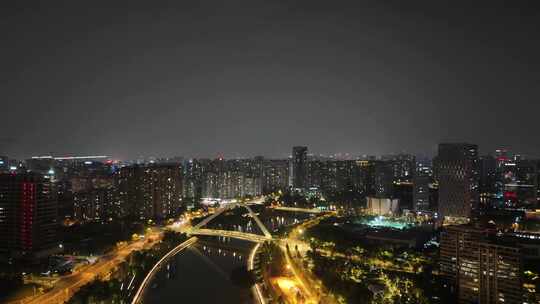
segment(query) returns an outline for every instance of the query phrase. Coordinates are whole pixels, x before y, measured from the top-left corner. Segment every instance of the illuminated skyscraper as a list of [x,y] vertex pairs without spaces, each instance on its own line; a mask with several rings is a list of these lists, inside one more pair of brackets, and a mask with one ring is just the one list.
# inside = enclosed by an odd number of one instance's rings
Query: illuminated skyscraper
[[292,188],[306,189],[307,173],[307,147],[303,146],[293,146],[292,156],[291,169],[292,167],[291,178],[292,176],[291,183]]
[[272,192],[278,190],[283,190],[287,188],[288,184],[289,170],[289,166],[287,160],[265,160],[263,170],[263,180],[262,189],[263,193],[267,193]]
[[182,203],[182,167],[179,165],[151,165],[147,166],[134,166],[121,168],[115,175],[115,185],[117,193],[117,203],[120,207],[122,216],[128,216],[135,219],[164,219],[175,215]]
[[462,143],[445,143],[439,145],[439,149],[437,159],[437,171],[439,183],[439,202],[438,207],[439,213],[447,219],[462,218],[470,218],[472,211],[476,208],[478,201],[478,180],[479,176],[478,169],[478,149],[477,145]]
[[416,167],[416,171],[413,178],[413,209],[416,211],[430,211],[430,201],[429,203],[430,190],[429,186],[432,181],[432,171],[430,167],[422,163],[417,163]]

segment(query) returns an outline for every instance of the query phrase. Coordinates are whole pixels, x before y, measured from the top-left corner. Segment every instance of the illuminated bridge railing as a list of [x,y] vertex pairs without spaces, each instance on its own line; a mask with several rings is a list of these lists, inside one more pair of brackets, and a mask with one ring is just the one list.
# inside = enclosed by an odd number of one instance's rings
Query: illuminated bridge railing
[[277,210],[295,212],[300,212],[318,214],[324,212],[320,210],[315,208],[311,209],[305,208],[287,207],[281,206],[274,206],[276,207],[271,207],[272,209]]
[[241,232],[235,231],[222,230],[212,229],[192,229],[186,233],[190,235],[216,236],[227,237],[253,242],[260,243],[267,241],[272,241],[273,238],[267,236]]

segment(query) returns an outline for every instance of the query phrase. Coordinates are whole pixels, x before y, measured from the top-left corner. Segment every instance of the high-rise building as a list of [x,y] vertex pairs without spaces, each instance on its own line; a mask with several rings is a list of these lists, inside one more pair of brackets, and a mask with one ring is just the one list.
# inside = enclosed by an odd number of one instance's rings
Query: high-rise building
[[416,171],[413,178],[413,210],[419,212],[434,211],[430,209],[430,203],[429,199],[430,195],[430,185],[432,182],[432,172],[431,168],[424,163],[416,163]]
[[279,190],[283,190],[287,188],[288,184],[289,172],[289,166],[287,160],[265,160],[263,166],[263,170],[262,193],[268,193]]
[[523,302],[522,295],[521,271],[522,267],[520,248],[513,244],[506,244],[496,239],[489,237],[489,230],[484,227],[478,225],[466,224],[468,225],[446,226],[441,234],[440,251],[440,266],[441,274],[447,281],[457,296],[458,302],[463,304],[476,303],[484,304],[507,303],[517,304]]
[[479,192],[488,194],[494,192],[495,188],[496,177],[497,167],[497,162],[496,158],[490,155],[486,155],[479,158]]
[[30,172],[31,173],[0,174],[0,253],[11,257],[40,256],[51,252],[58,248],[56,235],[57,223],[57,203],[50,181],[42,175]]
[[490,242],[488,241],[479,243],[480,267],[480,284],[479,288],[480,294],[480,299],[479,303],[502,303],[519,304],[523,303],[523,295],[521,274],[522,272],[522,257],[521,248],[515,246],[515,243]]
[[470,218],[478,203],[478,176],[478,149],[477,145],[462,143],[445,143],[439,145],[439,149],[437,157],[437,170],[439,185],[439,201],[438,208],[439,214],[447,220],[460,219],[466,219]]
[[380,198],[389,198],[393,196],[393,184],[394,176],[393,163],[390,161],[374,161],[373,176],[374,196]]
[[205,172],[208,166],[204,166],[211,160],[204,160],[190,159],[184,163],[183,180],[183,197],[191,199],[196,200],[200,199],[203,195],[203,188],[204,178]]
[[374,184],[374,161],[363,159],[365,160],[360,160],[356,161],[356,170],[355,187],[361,192],[366,195],[375,195]]
[[97,188],[99,189],[94,189],[84,192],[78,192],[73,194],[73,217],[80,222],[102,220],[111,217],[116,217],[117,215],[114,203],[114,193],[113,188]]
[[302,189],[306,188],[307,176],[307,147],[303,146],[293,146],[291,166],[292,171],[291,174],[292,179],[291,185],[293,188],[297,188]]
[[522,159],[512,163],[505,164],[508,168],[504,177],[504,190],[503,195],[506,205],[519,208],[532,209],[536,209],[538,204],[537,199],[537,193],[536,188],[538,176],[537,161]]
[[36,156],[29,159],[25,160],[27,170],[38,173],[43,174],[47,174],[54,173],[54,171],[56,163],[55,159],[51,156]]
[[234,159],[228,160],[218,159],[207,162],[203,165],[202,184],[203,184],[202,191],[203,197],[208,198],[217,198],[226,199],[258,195],[262,193],[264,169],[264,160],[261,156],[251,159]]
[[326,185],[324,180],[327,172],[327,162],[324,160],[315,159],[311,159],[308,163],[308,168],[307,172],[308,176],[307,178],[308,182],[308,187],[317,188],[319,189]]
[[393,180],[396,182],[412,181],[414,174],[416,161],[414,155],[406,154],[398,154],[396,155],[387,155],[382,157],[382,160],[389,162],[389,165],[392,166],[393,176]]
[[115,186],[117,193],[116,197],[120,212],[124,216],[129,216],[136,219],[162,219],[174,216],[180,207],[182,202],[182,169],[180,165],[157,165],[139,166],[134,166],[121,168],[115,175]]

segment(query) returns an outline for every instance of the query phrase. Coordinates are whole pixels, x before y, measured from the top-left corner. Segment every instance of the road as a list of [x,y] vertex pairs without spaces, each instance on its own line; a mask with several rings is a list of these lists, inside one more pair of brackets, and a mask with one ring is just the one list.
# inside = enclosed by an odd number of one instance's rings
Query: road
[[301,256],[305,256],[306,251],[310,249],[308,244],[301,239],[301,237],[305,230],[319,223],[320,220],[330,215],[328,214],[307,221],[299,225],[289,233],[286,239],[283,239],[280,245],[285,255],[287,264],[304,295],[306,303],[336,303],[337,301],[332,297],[327,295],[321,282],[311,274],[309,270],[304,269],[301,259],[296,259],[289,256],[286,249],[286,245],[289,244],[289,250],[294,257],[297,248]]
[[57,280],[52,289],[29,300],[23,300],[17,303],[34,304],[49,304],[62,303],[66,301],[81,287],[98,277],[108,278],[110,271],[121,263],[133,252],[138,250],[150,248],[158,241],[162,238],[162,230],[154,230],[146,234],[145,239],[134,241],[129,244],[103,256],[95,263],[82,268],[75,273],[64,276]]

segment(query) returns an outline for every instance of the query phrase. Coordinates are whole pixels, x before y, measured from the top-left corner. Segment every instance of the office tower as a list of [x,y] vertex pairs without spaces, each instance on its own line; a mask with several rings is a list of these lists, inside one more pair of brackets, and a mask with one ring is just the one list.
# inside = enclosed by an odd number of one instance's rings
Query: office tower
[[292,182],[291,184],[293,188],[303,189],[306,188],[307,172],[307,147],[303,146],[293,146],[291,167],[292,171]]
[[413,178],[413,210],[419,212],[431,211],[429,199],[430,195],[430,185],[432,181],[432,171],[430,167],[424,163],[416,163],[416,171]]
[[438,183],[437,183],[433,182],[435,183],[430,184],[429,191],[429,209],[436,212],[438,210],[439,198],[439,188]]
[[508,161],[501,165],[499,172],[499,185],[502,185],[502,189],[499,187],[499,194],[502,194],[503,201],[505,207],[518,208],[532,209],[536,208],[537,202],[537,193],[536,189],[537,181],[537,162],[532,160],[521,159],[517,161]]
[[477,207],[478,197],[478,146],[464,143],[445,143],[439,145],[439,149],[437,159],[437,170],[439,185],[439,205],[438,203],[439,214],[449,221],[467,219],[471,217],[472,212]]
[[374,161],[373,164],[374,165],[373,172],[373,179],[374,193],[375,197],[380,198],[389,198],[393,196],[393,182],[394,178],[393,163],[390,161]]
[[16,174],[0,174],[0,252],[10,257],[37,257],[45,255],[58,248],[56,234],[57,224],[56,220],[57,214],[57,204],[50,181],[42,175],[35,173],[18,173]]
[[399,206],[400,210],[414,210],[414,187],[412,182],[406,181],[400,182],[395,182],[392,187],[392,193],[391,198],[397,199],[399,202]]
[[481,203],[485,204],[489,203],[489,199],[495,191],[495,186],[497,179],[497,162],[496,158],[490,155],[486,155],[479,158],[479,191]]
[[487,228],[478,225],[466,224],[468,225],[446,226],[441,234],[440,251],[440,268],[441,274],[447,281],[453,290],[457,294],[458,302],[463,304],[476,303],[486,304],[497,303],[522,303],[521,270],[521,253],[519,247],[512,244],[505,244],[500,241],[489,236],[490,232]]
[[537,195],[536,188],[538,177],[537,161],[522,159],[515,162],[515,166],[513,178],[512,178],[510,183],[505,183],[505,194],[511,194],[509,198],[515,198],[515,204],[511,205],[519,208],[532,209],[537,209]]

